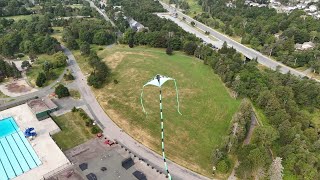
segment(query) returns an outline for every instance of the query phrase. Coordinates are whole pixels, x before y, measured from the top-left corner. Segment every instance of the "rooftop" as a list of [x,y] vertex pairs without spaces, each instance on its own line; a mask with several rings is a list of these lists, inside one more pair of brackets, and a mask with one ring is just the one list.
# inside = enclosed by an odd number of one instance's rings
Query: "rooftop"
[[33,113],[36,114],[50,110],[57,108],[57,105],[52,102],[49,98],[45,98],[41,99],[38,99],[30,100],[27,104],[30,108]]

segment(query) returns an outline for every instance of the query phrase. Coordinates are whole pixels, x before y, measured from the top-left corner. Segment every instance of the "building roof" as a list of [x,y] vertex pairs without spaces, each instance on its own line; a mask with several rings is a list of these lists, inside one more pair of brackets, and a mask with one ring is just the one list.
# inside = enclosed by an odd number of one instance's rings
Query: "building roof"
[[36,99],[28,101],[27,104],[30,108],[33,113],[36,114],[47,111],[57,108],[57,105],[52,102],[49,98],[45,98],[41,99]]
[[298,44],[300,43],[295,44],[295,49],[300,50],[306,50],[311,49],[315,47],[315,44],[311,42],[305,42],[302,44]]

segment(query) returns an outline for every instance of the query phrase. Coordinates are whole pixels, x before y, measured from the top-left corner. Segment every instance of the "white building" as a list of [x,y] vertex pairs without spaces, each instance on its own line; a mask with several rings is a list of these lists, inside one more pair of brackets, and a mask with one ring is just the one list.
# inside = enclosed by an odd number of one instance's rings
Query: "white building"
[[297,50],[301,50],[301,51],[313,49],[315,46],[315,44],[311,42],[305,42],[302,44],[296,43],[295,46],[296,51]]

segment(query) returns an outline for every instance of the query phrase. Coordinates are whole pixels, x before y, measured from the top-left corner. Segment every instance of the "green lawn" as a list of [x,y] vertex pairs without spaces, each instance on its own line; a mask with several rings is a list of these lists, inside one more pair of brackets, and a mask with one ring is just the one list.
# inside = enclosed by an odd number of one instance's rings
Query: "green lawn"
[[71,89],[70,91],[69,89],[70,95],[71,97],[75,99],[80,99],[81,97],[81,93],[80,95],[79,91]]
[[90,128],[89,128],[85,126],[85,122],[79,114],[78,112],[72,113],[74,112],[70,112],[58,117],[53,117],[54,120],[61,129],[61,132],[58,133],[53,135],[53,138],[59,147],[64,151],[74,147],[81,144],[94,137],[94,136],[91,132]]
[[[41,54],[42,55],[38,55],[38,60],[37,60],[33,63],[31,68],[28,70],[26,74],[29,82],[33,85],[35,86],[36,79],[39,73],[43,71],[42,66],[43,65],[45,61],[51,62],[55,62],[54,61],[53,55]],[[46,86],[50,84],[58,78],[63,72],[65,68],[58,68],[51,70],[55,73],[56,77],[55,77],[51,80],[47,80],[44,86]]]
[[[136,47],[131,49],[123,46],[115,46],[115,47],[103,50],[98,53],[107,63],[113,70],[112,82],[108,85],[101,89],[94,90],[95,95],[104,109],[113,120],[116,123],[130,135],[145,145],[159,153],[161,152],[161,148],[159,110],[159,89],[152,87],[146,87],[144,93],[145,94],[144,101],[146,109],[148,113],[147,117],[143,112],[140,103],[140,96],[142,85],[155,76],[157,73],[176,78],[179,89],[179,97],[181,108],[182,116],[177,113],[176,108],[176,101],[174,83],[170,81],[163,86],[163,110],[165,122],[165,140],[166,150],[168,158],[184,166],[207,176],[211,176],[212,169],[211,156],[213,149],[222,142],[223,136],[227,134],[230,122],[234,113],[237,111],[240,101],[231,98],[228,93],[224,85],[210,67],[203,65],[202,61],[196,59],[192,57],[187,56],[180,52],[176,52],[171,56],[166,55],[163,49],[154,49],[146,47]],[[84,71],[89,72],[90,69],[83,58],[79,58],[79,52],[76,57]],[[118,84],[113,83],[114,79],[119,80]]]
[[17,15],[19,16],[14,16],[0,17],[0,18],[13,19],[16,21],[23,20],[24,19],[30,21],[31,21],[32,17],[35,16],[40,16],[38,15]]

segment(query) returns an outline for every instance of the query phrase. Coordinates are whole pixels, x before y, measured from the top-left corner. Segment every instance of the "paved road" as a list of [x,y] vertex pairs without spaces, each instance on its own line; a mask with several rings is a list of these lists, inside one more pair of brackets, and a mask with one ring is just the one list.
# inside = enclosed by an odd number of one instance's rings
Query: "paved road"
[[90,6],[96,9],[99,13],[100,14],[103,16],[106,21],[111,23],[113,27],[114,26],[115,27],[116,26],[114,22],[110,20],[110,18],[96,6],[95,5],[92,1],[88,0],[85,0],[90,3]]
[[[68,56],[69,60],[69,67],[72,71],[76,79],[75,80],[83,100],[87,104],[90,111],[95,118],[97,120],[105,127],[104,132],[106,136],[112,139],[116,139],[140,156],[158,166],[163,168],[163,162],[162,157],[146,147],[135,140],[130,136],[121,130],[108,116],[100,106],[90,88],[87,84],[86,78],[81,71],[73,55],[67,48],[63,47],[64,53]],[[197,180],[204,179],[210,179],[195,173],[187,169],[169,161],[168,165],[170,170],[174,177],[176,177],[179,179]]]
[[43,97],[53,92],[54,92],[54,88],[52,88],[62,80],[63,76],[66,72],[66,70],[64,70],[64,71],[58,78],[58,79],[49,85],[45,87],[40,89],[37,91],[24,95],[16,97],[0,98],[0,100],[7,101],[14,100],[19,101],[19,99],[24,99],[33,97],[37,96],[39,97]]
[[[210,35],[219,40],[224,42],[225,40],[229,46],[234,48],[239,52],[251,59],[256,58],[257,58],[259,63],[274,70],[276,70],[279,66],[279,71],[282,73],[286,73],[290,72],[290,73],[299,77],[303,77],[306,76],[310,78],[312,78],[312,77],[303,72],[298,71],[283,64],[279,62],[273,60],[257,51],[247,47],[241,44],[221,33],[215,30],[188,16],[184,14],[179,11],[177,11],[172,7],[162,2],[160,2],[165,9],[167,10],[171,13],[175,12],[177,13],[179,17],[184,17],[186,18],[186,22],[191,23],[189,22],[194,21],[196,23],[196,27],[202,30],[202,31],[206,31],[210,32]],[[185,28],[185,26],[181,26],[181,22],[179,25],[183,28]],[[314,79],[319,82],[320,82],[320,80],[319,80]],[[202,33],[198,32],[196,33],[200,34]]]

